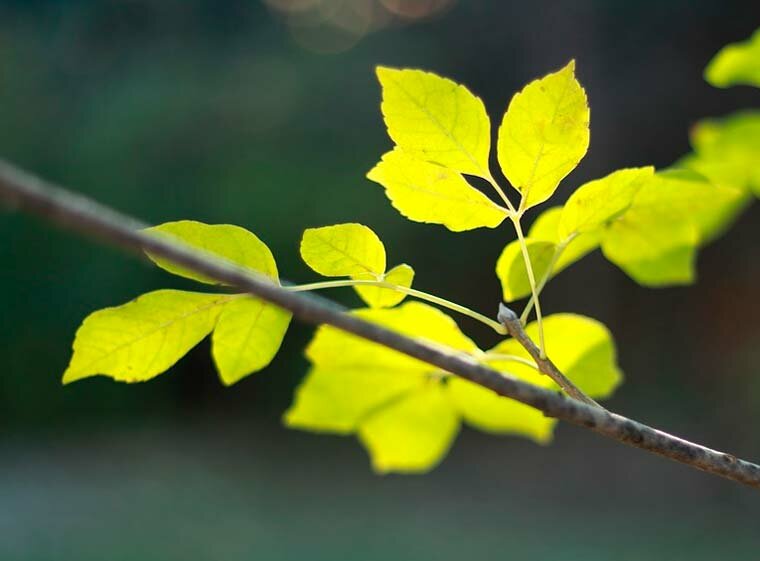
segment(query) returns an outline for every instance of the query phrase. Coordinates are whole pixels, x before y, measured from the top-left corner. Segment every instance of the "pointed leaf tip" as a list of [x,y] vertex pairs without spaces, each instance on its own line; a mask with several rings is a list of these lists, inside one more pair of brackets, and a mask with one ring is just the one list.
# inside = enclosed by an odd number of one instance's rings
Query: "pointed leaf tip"
[[224,305],[230,300],[231,296],[220,294],[216,295],[174,290],[158,290],[143,295],[132,301],[120,306],[102,309],[91,314],[85,319],[76,333],[71,361],[63,377],[64,384],[95,375],[104,375],[123,382],[139,382],[148,380],[166,371],[191,349],[211,332]]
[[507,179],[522,195],[521,208],[527,209],[548,199],[554,192],[562,179],[574,169],[586,153],[589,143],[589,108],[585,92],[574,76],[575,61],[573,60],[562,69],[530,83],[513,97],[503,117],[498,135],[497,150],[498,160]]

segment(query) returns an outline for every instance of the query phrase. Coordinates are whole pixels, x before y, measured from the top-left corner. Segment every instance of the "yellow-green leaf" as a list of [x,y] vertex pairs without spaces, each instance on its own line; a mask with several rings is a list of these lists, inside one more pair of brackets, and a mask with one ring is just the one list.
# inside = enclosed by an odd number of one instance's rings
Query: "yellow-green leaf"
[[506,211],[468,183],[460,173],[444,167],[417,159],[397,148],[383,156],[382,160],[368,173],[367,177],[383,186],[394,207],[405,217],[418,222],[442,224],[451,230],[456,232],[482,227],[495,228],[506,218]]
[[[315,431],[357,435],[370,453],[376,471],[421,472],[431,469],[442,459],[455,437],[462,418],[475,427],[489,432],[521,435],[541,443],[549,441],[555,421],[535,410],[388,349],[324,326],[319,328],[307,352],[313,368],[299,388],[292,406],[283,419],[291,427]],[[481,353],[447,315],[425,304],[410,302],[393,309],[364,309],[352,313],[410,336],[433,341],[471,355],[501,371],[542,387],[557,389],[551,380],[525,364],[530,359],[522,347],[512,340],[505,341],[487,353]],[[621,379],[615,362],[614,347],[606,329],[592,319],[566,314],[545,318],[553,358],[577,384],[596,397],[608,396]],[[527,328],[530,335],[536,337],[536,325],[531,323]]]
[[[443,379],[448,375],[426,364],[376,344],[367,342],[327,326],[321,326],[307,349],[307,356],[314,367],[299,388],[293,405],[284,418],[287,425],[302,429],[343,434],[356,433],[370,450],[377,471],[424,471],[433,467],[445,453],[459,426],[459,416],[450,400]],[[410,336],[442,345],[448,349],[478,354],[475,344],[462,333],[450,317],[433,307],[417,302],[409,302],[392,309],[365,309],[352,312],[358,316]]]
[[[604,399],[610,396],[622,381],[623,376],[617,362],[615,345],[611,333],[602,323],[591,318],[575,314],[555,314],[547,317],[544,325],[547,353],[561,370],[583,391],[592,397]],[[538,335],[538,324],[534,322],[526,327],[526,331],[534,340]]]
[[[713,214],[702,222],[701,244],[709,242],[723,234],[749,205],[753,198],[753,193],[746,188],[752,183],[747,175],[747,169],[736,165],[728,159],[716,159],[704,158],[692,152],[679,160],[674,166],[695,171],[715,185],[735,189],[736,195],[733,199],[725,198],[714,201]],[[758,174],[757,186],[760,187],[760,174]]]
[[[400,303],[405,298],[405,294],[396,290],[379,287],[367,286],[355,286],[355,289],[362,299],[372,308],[385,308],[392,307]],[[411,288],[414,277],[414,271],[412,267],[406,264],[401,264],[392,268],[379,279],[388,283],[407,288]],[[354,278],[362,279],[362,275]]]
[[[543,318],[543,326],[547,354],[560,370],[583,391],[592,397],[599,398],[609,397],[622,380],[622,374],[616,362],[616,353],[613,339],[608,329],[602,324],[594,319],[574,314],[555,314]],[[513,339],[507,339],[489,351],[489,355],[514,355],[530,360],[530,356],[518,342]],[[536,377],[536,370],[519,362],[503,362],[503,369],[521,378]],[[538,336],[538,323],[534,322],[526,326],[526,333],[536,341]]]
[[327,276],[354,276],[367,274],[377,277],[385,273],[386,255],[384,246],[376,234],[366,226],[354,223],[347,223],[330,226],[308,229],[304,232],[300,247],[301,256],[308,266],[318,273]]
[[[425,363],[378,344],[351,335],[330,326],[320,326],[306,350],[307,357],[314,365],[347,368],[372,367],[400,370],[429,371],[431,367]],[[378,324],[406,335],[442,345],[454,349],[469,352],[476,350],[476,345],[460,331],[455,321],[447,315],[434,307],[419,302],[411,301],[391,309],[365,309],[355,310],[350,313],[365,320]]]
[[490,147],[490,122],[482,101],[463,86],[443,77],[419,70],[378,67],[376,72],[382,88],[382,110],[389,135],[397,145],[415,158],[433,162],[460,172],[489,178],[488,159]]
[[95,375],[107,375],[118,381],[129,382],[146,381],[167,370],[200,341],[213,329],[222,308],[230,299],[229,295],[205,294],[172,290],[161,290],[145,294],[124,305],[100,310],[93,313],[86,318],[77,332],[73,346],[73,355],[62,381],[67,383]]
[[569,240],[560,241],[559,230],[559,224],[564,207],[551,207],[540,214],[533,223],[528,234],[529,238],[538,241],[545,241],[564,246],[552,269],[552,276],[554,276],[600,246],[601,231],[592,231],[575,236]]
[[[463,379],[453,377],[448,380],[447,389],[450,398],[465,421],[470,425],[482,431],[499,434],[513,434],[523,436],[539,443],[548,443],[551,439],[556,420],[545,416],[541,411],[511,399],[503,397],[483,387]],[[537,375],[529,382],[544,385],[548,377]],[[507,367],[504,372],[510,373]]]
[[[508,244],[502,252],[496,263],[496,273],[501,283],[504,300],[508,302],[522,298],[529,295],[531,291],[528,275],[519,241],[515,240]],[[555,252],[556,246],[552,242],[539,241],[528,238],[525,241],[536,282],[544,276],[549,268]]]
[[650,287],[689,284],[694,281],[696,249],[699,241],[697,229],[692,223],[677,222],[674,218],[670,224],[663,221],[661,216],[637,209],[631,209],[608,229],[602,242],[602,250],[606,258],[617,265],[639,284]]
[[532,224],[528,232],[528,237],[557,244],[560,242],[559,231],[559,224],[563,210],[563,206],[555,206],[544,209],[536,218]]
[[[275,261],[269,248],[256,236],[246,229],[232,225],[212,225],[190,220],[170,222],[146,229],[147,232],[170,236],[178,239],[186,244],[226,259],[236,264],[259,273],[276,281],[279,279]],[[156,265],[173,274],[208,284],[220,284],[214,280],[174,264],[164,258],[153,255],[148,252],[148,256]]]
[[304,430],[345,434],[353,433],[358,427],[360,422],[371,413],[389,404],[401,395],[421,386],[425,380],[424,373],[382,368],[368,363],[360,367],[337,367],[329,366],[312,368],[299,386],[293,403],[284,416],[284,421],[287,426]]
[[578,188],[570,197],[565,205],[559,224],[559,236],[561,240],[566,240],[575,235],[589,232],[598,229],[624,212],[632,203],[634,197],[646,179],[652,176],[654,172],[654,167],[643,167],[618,170],[602,178],[587,183]]
[[719,51],[710,62],[705,71],[705,79],[714,86],[722,88],[737,85],[748,85],[760,87],[760,28],[750,38],[742,42],[730,44]]
[[586,153],[589,142],[589,110],[585,92],[575,77],[575,64],[572,60],[566,67],[541,79],[532,82],[513,97],[499,127],[497,149],[498,159],[505,176],[523,196],[522,208],[529,208],[543,202],[553,194],[562,179],[574,169]]
[[717,157],[712,157],[691,152],[676,162],[673,167],[692,170],[703,176],[713,184],[737,189],[746,195],[741,199],[748,202],[752,193],[751,188],[760,194],[760,172],[757,178],[753,178],[753,171],[751,167],[739,164],[729,158]]
[[391,472],[417,473],[428,471],[440,462],[447,452],[459,429],[459,418],[439,383],[432,384],[402,397],[368,417],[359,427],[359,436],[361,441],[369,451],[374,469],[379,473]]
[[639,190],[630,208],[613,222],[605,232],[602,241],[602,250],[606,258],[620,267],[638,283],[648,286],[661,286],[690,283],[694,281],[696,248],[713,236],[726,205],[740,197],[741,193],[733,189],[713,185],[700,175],[688,170],[667,170],[650,177]]
[[692,129],[691,140],[697,155],[696,160],[690,162],[689,166],[718,184],[745,190],[751,190],[760,197],[760,132],[760,111],[754,111],[743,111],[722,119],[703,120]]
[[287,330],[292,314],[272,304],[254,297],[240,296],[225,305],[219,317],[212,336],[212,354],[222,382],[226,385],[234,384],[242,378],[267,366],[277,353]]

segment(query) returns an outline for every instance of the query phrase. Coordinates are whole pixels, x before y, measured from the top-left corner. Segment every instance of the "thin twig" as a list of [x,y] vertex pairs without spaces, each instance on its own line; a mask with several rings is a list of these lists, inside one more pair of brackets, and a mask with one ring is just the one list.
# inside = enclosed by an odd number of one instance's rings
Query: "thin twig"
[[415,298],[433,303],[471,318],[489,327],[502,336],[507,334],[506,328],[501,323],[462,305],[457,303],[423,291],[390,283],[384,281],[351,279],[319,282],[297,285],[285,286],[289,291],[300,292],[342,287],[372,286],[402,293]]
[[347,313],[345,308],[322,298],[290,292],[260,276],[213,255],[174,241],[165,236],[156,236],[141,230],[141,223],[93,201],[55,187],[0,160],[0,201],[101,242],[119,246],[138,254],[148,251],[184,267],[271,302],[290,311],[300,320],[314,324],[327,324],[423,361],[489,389],[502,396],[511,398],[542,411],[545,415],[587,428],[622,443],[651,452],[713,474],[760,489],[760,466],[679,438],[627,418],[510,377],[479,363],[473,358],[452,353],[435,345],[405,336]]
[[539,357],[545,360],[546,356],[542,313],[533,268],[525,238],[520,221],[520,215],[513,215],[512,220],[518,239],[525,266],[531,292],[531,296],[535,306],[539,343]]
[[601,407],[598,403],[588,396],[560,371],[547,356],[542,356],[541,351],[530,338],[524,330],[520,319],[515,312],[503,304],[499,304],[498,320],[507,330],[512,337],[529,353],[536,363],[539,371],[548,376],[571,397],[592,406]]
[[[539,282],[536,288],[536,298],[540,297],[543,290],[554,271],[554,268],[559,258],[566,248],[569,242],[565,241],[556,245],[552,257],[542,278]],[[521,315],[521,323],[525,326],[529,317],[535,302],[535,299],[532,294]]]

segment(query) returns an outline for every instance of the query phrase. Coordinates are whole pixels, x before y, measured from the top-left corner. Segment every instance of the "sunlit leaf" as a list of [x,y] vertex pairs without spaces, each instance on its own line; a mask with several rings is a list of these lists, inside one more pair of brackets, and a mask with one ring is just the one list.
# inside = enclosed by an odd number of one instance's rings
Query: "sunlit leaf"
[[652,287],[688,284],[694,282],[696,249],[699,241],[697,230],[693,224],[676,222],[666,223],[656,214],[636,209],[628,212],[611,226],[602,243],[602,250],[606,258],[617,265],[639,284]]
[[428,471],[442,460],[457,434],[459,427],[459,418],[452,406],[443,388],[439,383],[431,382],[429,386],[407,394],[390,403],[370,416],[360,425],[358,434],[361,441],[369,451],[374,469],[381,473],[392,471],[397,472],[411,473]]
[[692,129],[691,140],[697,156],[688,165],[718,184],[745,190],[751,190],[760,197],[760,111],[744,111],[722,119],[703,120]]
[[[191,246],[224,258],[236,264],[257,272],[277,281],[278,275],[276,264],[270,250],[258,237],[246,229],[232,225],[212,225],[190,220],[170,222],[146,229],[147,232],[174,237]],[[216,281],[177,265],[161,257],[148,253],[148,257],[160,267],[171,273],[208,284],[220,284]]]
[[361,421],[373,412],[389,404],[401,395],[422,386],[425,381],[424,371],[406,371],[380,367],[368,363],[357,367],[339,367],[329,366],[312,368],[298,388],[293,403],[284,416],[284,422],[288,427],[319,432],[329,432],[341,434],[351,434],[357,429]]
[[528,232],[528,237],[557,244],[560,242],[559,231],[559,224],[563,210],[563,206],[549,207],[542,211],[536,218],[532,224]]
[[752,181],[751,169],[730,160],[722,158],[713,158],[694,153],[690,153],[677,161],[672,167],[692,170],[698,173],[714,184],[734,188],[746,194],[740,199],[747,201],[751,198],[752,192],[748,190]]
[[397,148],[383,156],[382,160],[366,175],[369,179],[384,186],[386,194],[396,209],[407,218],[420,222],[443,224],[452,231],[462,231],[482,227],[495,228],[506,218],[506,211],[468,183],[458,172],[414,158]]
[[574,235],[590,232],[596,230],[623,213],[631,205],[635,195],[646,179],[652,176],[655,168],[649,167],[621,169],[602,178],[587,183],[578,188],[570,197],[564,207],[559,225],[559,238],[564,241]]
[[[329,326],[320,326],[306,351],[307,357],[314,366],[298,390],[294,404],[286,414],[285,421],[289,426],[306,430],[337,432],[342,434],[354,432],[365,417],[388,404],[397,397],[421,386],[426,380],[431,369],[430,365],[379,345],[359,338]],[[453,321],[440,311],[421,303],[410,302],[394,309],[373,309],[353,310],[351,314],[411,336],[423,334],[426,340],[452,344],[465,350],[475,349],[474,344],[460,332]]]
[[490,121],[481,100],[464,87],[446,78],[419,70],[377,67],[377,75],[382,87],[382,110],[389,135],[398,146],[415,158],[433,162],[460,172],[489,178],[488,159],[490,147]]
[[753,193],[740,186],[746,186],[748,181],[746,170],[736,166],[727,160],[707,159],[692,153],[678,160],[674,166],[695,171],[715,185],[735,188],[736,196],[732,198],[724,197],[714,201],[711,215],[703,219],[701,238],[701,244],[709,242],[723,234],[749,205],[754,198]]
[[[430,365],[383,346],[349,334],[330,326],[320,326],[306,350],[307,358],[315,365],[322,366],[356,368],[369,365],[398,370],[429,371]],[[460,331],[455,321],[447,315],[434,307],[418,302],[411,301],[391,309],[365,309],[355,310],[351,313],[363,319],[383,326],[406,335],[462,351],[471,352],[478,347]]]
[[242,378],[267,366],[278,352],[291,318],[291,313],[263,300],[253,297],[241,296],[227,303],[220,314],[212,336],[212,354],[221,379],[225,385],[233,384]]
[[172,290],[161,290],[145,294],[124,305],[100,310],[87,317],[77,332],[73,346],[73,355],[69,365],[63,376],[63,382],[67,383],[98,374],[109,376],[118,381],[129,382],[146,381],[167,370],[200,341],[213,329],[222,308],[230,299],[229,295],[205,294]]
[[656,174],[641,187],[630,208],[608,227],[602,241],[602,249],[605,256],[641,284],[649,286],[660,286],[690,283],[694,281],[696,248],[711,237],[716,227],[716,209],[740,195],[736,190],[713,185],[702,176],[688,170],[668,170]]
[[[400,303],[406,296],[404,293],[390,289],[380,287],[366,286],[356,286],[355,289],[362,299],[372,308],[383,308],[392,307]],[[406,264],[401,264],[392,268],[379,279],[391,284],[407,288],[411,288],[414,277],[414,271],[412,267]],[[363,276],[356,276],[360,280]]]
[[[357,435],[370,453],[376,471],[419,472],[430,470],[442,459],[455,437],[461,418],[474,427],[488,432],[519,435],[541,443],[549,442],[555,422],[538,411],[441,371],[432,366],[327,326],[319,328],[306,354],[314,366],[297,391],[294,402],[283,419],[288,426],[305,430]],[[512,339],[506,340],[487,353],[480,352],[447,315],[425,304],[410,302],[393,309],[363,309],[351,313],[407,335],[439,343],[454,351],[462,351],[507,374],[548,389],[558,389],[550,379],[524,363],[530,360],[527,352]],[[615,363],[614,345],[606,328],[594,320],[569,314],[559,314],[545,318],[550,357],[580,386],[595,397],[607,397],[620,381],[621,375]],[[536,338],[536,324],[527,326],[529,335]]]
[[[544,317],[543,326],[547,354],[560,370],[583,391],[591,397],[600,398],[609,397],[622,380],[622,374],[616,362],[616,352],[612,337],[608,329],[602,324],[594,319],[574,314],[555,314]],[[515,339],[507,339],[489,351],[490,354],[514,355],[530,360],[529,354]],[[537,384],[535,369],[518,362],[504,362],[501,369]],[[538,323],[534,322],[526,326],[526,333],[536,341],[538,336]]]
[[721,49],[710,62],[705,71],[705,79],[714,86],[723,88],[736,85],[748,85],[760,87],[760,28],[750,38],[742,42],[730,44]]
[[585,92],[574,76],[575,64],[572,60],[566,67],[541,79],[532,82],[512,98],[499,129],[497,149],[498,159],[504,174],[510,182],[523,196],[523,208],[530,208],[548,199],[554,192],[562,179],[574,169],[586,153],[589,142],[589,110]]
[[[530,284],[524,259],[519,241],[515,240],[508,244],[502,252],[496,263],[496,273],[501,283],[504,300],[508,302],[516,300],[529,295],[531,291]],[[547,271],[553,258],[556,246],[550,242],[534,240],[529,238],[525,240],[534,275],[537,280],[542,278]]]
[[[447,389],[450,397],[456,408],[469,425],[483,431],[498,434],[512,434],[526,437],[540,443],[548,443],[551,439],[556,420],[545,416],[541,411],[511,399],[500,396],[488,389],[463,379],[453,377],[448,380]],[[550,387],[546,382],[550,379],[536,373],[529,383]],[[504,371],[510,374],[509,367],[512,363],[508,363]]]
[[[413,359],[382,346],[362,340],[330,327],[321,326],[307,349],[307,356],[314,367],[297,391],[295,402],[284,418],[287,425],[306,430],[335,432],[342,434],[357,433],[372,455],[373,464],[378,471],[424,471],[432,468],[444,455],[459,426],[459,416],[446,395],[445,374],[426,363]],[[351,312],[359,317],[413,337],[440,344],[451,351],[478,352],[475,344],[460,331],[453,320],[441,311],[419,302],[409,302],[392,309],[365,309]]]
[[366,226],[354,223],[348,223],[305,230],[300,247],[301,256],[308,266],[318,273],[327,276],[338,276],[371,275],[376,277],[385,273],[386,261],[385,247],[375,233]]

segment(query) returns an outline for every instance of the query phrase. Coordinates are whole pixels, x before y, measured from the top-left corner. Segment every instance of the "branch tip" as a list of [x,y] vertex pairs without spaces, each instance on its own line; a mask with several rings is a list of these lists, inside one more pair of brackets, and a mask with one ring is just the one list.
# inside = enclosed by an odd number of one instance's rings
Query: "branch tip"
[[508,327],[507,323],[512,323],[520,320],[516,313],[502,302],[503,303],[499,303],[497,318],[498,321]]

